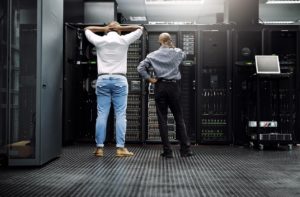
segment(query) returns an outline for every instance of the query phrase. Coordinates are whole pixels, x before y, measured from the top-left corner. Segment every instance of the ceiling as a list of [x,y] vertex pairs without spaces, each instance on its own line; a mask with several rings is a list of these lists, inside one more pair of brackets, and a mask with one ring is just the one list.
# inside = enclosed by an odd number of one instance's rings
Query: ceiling
[[[216,23],[216,13],[224,13],[224,0],[204,0],[204,4],[194,5],[146,5],[144,0],[116,0],[118,4],[118,12],[122,13],[125,18],[126,18],[128,23],[133,22],[129,20],[129,16],[146,16],[147,21],[138,21],[135,23],[148,23],[149,21],[164,22],[187,22],[197,24],[212,24]],[[277,20],[291,20],[296,21],[300,19],[300,4],[286,5],[275,5],[265,4],[265,0],[260,0],[259,11],[259,18],[264,21]]]

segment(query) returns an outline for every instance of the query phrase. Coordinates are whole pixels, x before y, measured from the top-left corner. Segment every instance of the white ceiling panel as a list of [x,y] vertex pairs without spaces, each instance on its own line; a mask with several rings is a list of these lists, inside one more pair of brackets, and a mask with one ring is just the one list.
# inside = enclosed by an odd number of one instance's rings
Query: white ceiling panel
[[[147,23],[150,21],[181,22],[188,22],[200,24],[212,24],[216,22],[216,13],[224,12],[224,0],[205,0],[203,4],[197,5],[146,5],[144,0],[116,0],[118,4],[118,12],[120,12],[128,19],[127,23],[130,23],[129,18],[131,16],[147,16],[147,21],[139,23]],[[275,5],[265,4],[266,0],[260,0],[260,7],[259,11],[261,20],[292,20],[296,21],[300,19],[300,4],[290,5]]]

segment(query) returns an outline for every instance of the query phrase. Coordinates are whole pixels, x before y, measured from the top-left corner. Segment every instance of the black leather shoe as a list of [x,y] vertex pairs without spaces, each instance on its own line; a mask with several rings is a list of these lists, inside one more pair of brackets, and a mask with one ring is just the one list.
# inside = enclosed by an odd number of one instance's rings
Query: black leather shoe
[[163,156],[161,157],[169,158],[173,158],[173,154],[172,151],[165,151],[159,155]]
[[189,157],[194,155],[194,153],[190,150],[181,150],[180,153],[181,157]]

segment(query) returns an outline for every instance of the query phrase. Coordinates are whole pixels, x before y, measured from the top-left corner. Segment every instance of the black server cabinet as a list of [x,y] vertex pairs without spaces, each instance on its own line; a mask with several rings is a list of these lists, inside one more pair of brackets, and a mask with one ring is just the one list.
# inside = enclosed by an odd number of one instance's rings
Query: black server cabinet
[[299,28],[296,26],[272,26],[268,27],[265,27],[263,31],[264,37],[264,49],[263,54],[270,55],[274,54],[279,56],[280,68],[282,73],[291,73],[291,79],[282,81],[278,84],[273,84],[274,88],[270,92],[273,102],[277,102],[276,109],[273,109],[272,106],[269,106],[273,112],[274,116],[278,116],[278,123],[277,132],[284,134],[292,134],[293,141],[299,141],[299,134],[298,129],[296,123],[296,117],[298,117],[297,110],[299,106],[299,85],[298,77],[297,73],[299,73],[299,48],[300,44],[299,37]]
[[233,106],[232,104],[233,112],[233,128],[234,134],[233,143],[241,145],[247,143],[247,139],[248,125],[249,121],[254,120],[254,114],[247,114],[251,110],[247,108],[255,106],[247,103],[248,102],[252,103],[254,99],[248,99],[249,85],[249,80],[251,76],[255,73],[255,55],[259,55],[262,54],[262,31],[260,27],[256,26],[252,26],[251,30],[246,28],[236,28],[232,30],[232,43],[233,51],[232,57],[233,59],[232,63],[233,83]]
[[195,123],[196,115],[196,76],[197,58],[197,48],[196,44],[198,40],[198,31],[185,31],[179,33],[179,47],[185,52],[187,56],[180,67],[182,76],[181,81],[181,99],[183,111],[184,118],[186,126],[188,136],[189,136],[192,143],[196,143],[196,121]]
[[80,35],[80,29],[73,25],[65,24],[64,29],[64,71],[63,76],[64,74],[63,93],[63,132],[62,134],[63,144],[71,143],[77,138],[79,117],[78,112],[79,114],[79,95],[77,94],[79,91],[79,73],[80,75],[79,69],[80,67],[76,65],[76,57],[78,52],[77,45],[77,40]]
[[[155,84],[146,83],[146,99],[147,103],[146,106],[147,110],[146,114],[145,114],[147,118],[146,119],[147,124],[146,129],[146,142],[160,142],[161,140],[159,130],[158,121],[156,112],[156,108],[154,94]],[[149,30],[148,35],[148,42],[147,49],[148,47],[147,53],[149,53],[159,49],[160,45],[158,39],[161,32],[150,32]],[[168,133],[170,142],[171,141],[172,142],[178,141],[176,139],[176,127],[174,118],[169,108],[168,113],[168,123],[169,133]],[[178,39],[178,33],[176,32],[168,32],[171,36],[173,42],[177,47]],[[152,75],[155,76],[154,72],[152,70]]]
[[[80,25],[74,24],[66,24],[65,27],[64,71],[64,120],[63,139],[64,143],[70,143],[76,141],[90,141],[94,140],[95,132],[95,123],[97,114],[96,107],[95,82],[97,78],[97,70],[95,48],[87,40],[84,33],[84,29],[85,25],[81,24]],[[109,123],[106,131],[108,136],[111,135]]]
[[200,66],[197,72],[197,86],[198,90],[197,101],[197,120],[198,126],[197,139],[198,143],[206,144],[207,143],[215,144],[222,143],[230,143],[232,138],[231,127],[231,65],[231,56],[230,31],[225,28],[216,27],[216,29],[209,28],[209,29],[200,31],[199,53],[200,57],[199,58]]
[[[97,76],[97,65],[96,48],[85,38],[84,29],[87,25],[83,24],[65,24],[65,45],[64,100],[64,130],[63,134],[65,143],[77,141],[85,141],[89,142],[94,141],[95,135],[95,126],[97,115],[95,87]],[[144,138],[143,133],[143,112],[144,100],[142,90],[142,80],[139,76],[136,70],[137,65],[142,59],[144,55],[144,36],[129,46],[128,52],[127,71],[127,78],[129,86],[129,90],[127,110],[127,121],[126,142],[142,142]],[[113,106],[111,106],[111,111],[108,119],[107,128],[106,142],[115,142],[115,124],[113,110]]]

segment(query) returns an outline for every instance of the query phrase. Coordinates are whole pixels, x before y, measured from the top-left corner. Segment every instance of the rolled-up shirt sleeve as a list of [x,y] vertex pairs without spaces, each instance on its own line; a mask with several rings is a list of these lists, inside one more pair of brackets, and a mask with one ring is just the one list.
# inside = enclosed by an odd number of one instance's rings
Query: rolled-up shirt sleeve
[[130,44],[137,40],[138,39],[139,39],[143,32],[143,31],[142,29],[138,29],[128,34],[124,35],[124,38],[128,44]]
[[148,68],[150,67],[151,63],[149,58],[147,57],[142,61],[141,61],[137,68],[138,73],[140,74],[142,78],[147,79],[151,78],[151,77],[147,71]]

